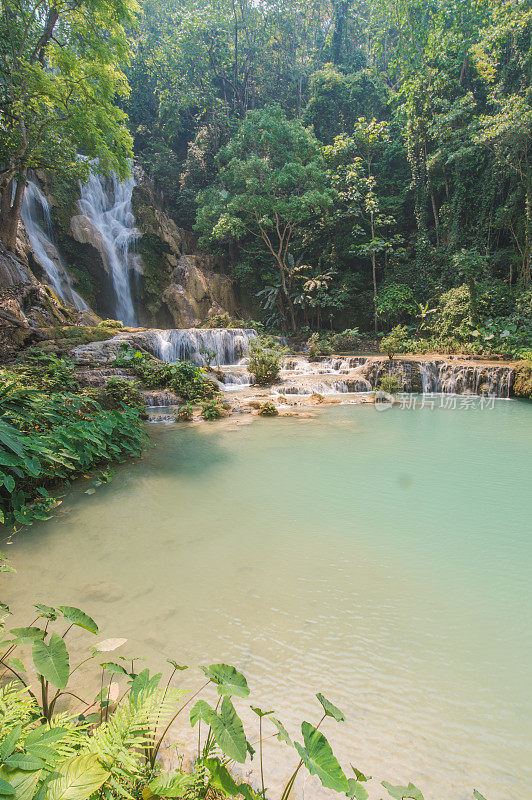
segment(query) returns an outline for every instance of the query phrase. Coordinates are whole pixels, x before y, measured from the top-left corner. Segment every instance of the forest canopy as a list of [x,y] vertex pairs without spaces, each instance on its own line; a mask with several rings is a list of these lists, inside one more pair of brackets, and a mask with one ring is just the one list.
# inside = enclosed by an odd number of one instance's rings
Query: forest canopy
[[270,326],[286,330],[303,326],[386,330],[395,323],[422,329],[429,313],[457,320],[464,336],[512,336],[532,328],[531,261],[532,237],[532,11],[527,0],[304,0],[267,2],[243,0],[146,0],[138,8],[132,0],[32,4],[4,0],[0,42],[3,52],[0,156],[4,189],[28,168],[39,166],[66,172],[74,170],[76,150],[123,174],[131,154],[153,179],[177,225],[197,231],[202,246],[222,254],[248,308]]

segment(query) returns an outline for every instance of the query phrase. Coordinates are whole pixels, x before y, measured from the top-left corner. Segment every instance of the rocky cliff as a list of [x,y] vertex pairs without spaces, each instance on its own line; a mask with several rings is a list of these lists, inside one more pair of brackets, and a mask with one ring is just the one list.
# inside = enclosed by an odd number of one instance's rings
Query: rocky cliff
[[[21,223],[16,254],[0,253],[0,292],[10,292],[12,301],[17,295],[21,313],[36,295],[54,297],[75,322],[82,311],[86,321],[91,309],[101,318],[117,318],[117,290],[113,260],[124,255],[124,230],[129,238],[125,260],[125,279],[130,292],[136,320],[139,325],[173,328],[193,327],[202,323],[209,314],[228,312],[233,317],[241,311],[233,283],[220,259],[200,252],[194,234],[181,228],[164,212],[162,198],[158,197],[151,182],[139,168],[135,167],[126,212],[122,195],[112,199],[123,218],[121,228],[111,217],[103,233],[98,219],[84,212],[77,185],[56,180],[42,174],[33,177],[36,190],[43,199],[41,205],[28,211],[35,216],[31,224],[43,229],[44,246],[33,247],[25,227]],[[67,274],[68,298],[50,279],[50,270]],[[109,190],[109,182],[99,178],[97,188],[104,196]],[[49,292],[42,287],[51,285],[55,291]],[[35,323],[39,324],[39,314],[35,315]],[[42,324],[51,324],[47,318]]]

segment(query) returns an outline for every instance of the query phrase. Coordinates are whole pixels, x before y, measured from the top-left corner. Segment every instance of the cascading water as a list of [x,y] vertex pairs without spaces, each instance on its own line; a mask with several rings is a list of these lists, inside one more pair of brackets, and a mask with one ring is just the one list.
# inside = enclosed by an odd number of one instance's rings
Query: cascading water
[[80,197],[78,204],[80,211],[90,220],[101,235],[108,267],[110,271],[115,297],[115,316],[126,325],[135,326],[137,321],[134,309],[130,277],[130,250],[137,238],[138,234],[132,209],[132,194],[135,183],[133,175],[121,182],[116,175],[105,177],[91,171],[90,176],[86,183],[80,183]]
[[235,365],[246,355],[250,340],[258,336],[254,330],[238,329],[173,329],[154,332],[155,338],[153,351],[161,360],[171,362],[185,360],[191,361],[200,366],[206,366],[208,359],[210,364],[223,365]]
[[57,294],[64,300],[71,303],[79,310],[86,310],[88,306],[78,293],[73,289],[71,279],[64,265],[54,242],[49,203],[46,197],[35,182],[30,179],[25,189],[21,212],[21,217],[25,227],[34,255],[44,269],[49,282]]

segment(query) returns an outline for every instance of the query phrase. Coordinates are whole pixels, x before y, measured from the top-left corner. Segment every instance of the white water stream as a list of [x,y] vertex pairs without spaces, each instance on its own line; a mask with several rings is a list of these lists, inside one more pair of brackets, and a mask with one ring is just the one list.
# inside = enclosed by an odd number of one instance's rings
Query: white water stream
[[49,204],[47,198],[34,181],[30,180],[26,187],[21,212],[21,216],[32,248],[35,256],[43,268],[49,282],[59,297],[66,301],[71,303],[79,310],[86,310],[88,306],[80,295],[73,289],[72,282],[67,270],[62,261],[54,240]]
[[130,252],[138,236],[132,206],[132,194],[135,183],[133,175],[121,182],[115,174],[106,178],[92,171],[86,183],[80,183],[80,199],[78,203],[80,211],[89,219],[101,235],[105,259],[110,272],[115,296],[115,317],[126,325],[137,326],[137,319],[134,308],[131,284],[131,257]]

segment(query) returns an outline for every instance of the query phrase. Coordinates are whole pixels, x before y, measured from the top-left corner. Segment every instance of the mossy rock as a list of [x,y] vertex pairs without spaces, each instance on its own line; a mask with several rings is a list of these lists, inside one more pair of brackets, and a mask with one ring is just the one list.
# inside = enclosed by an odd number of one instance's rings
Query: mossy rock
[[513,390],[515,396],[528,399],[532,399],[532,361],[525,361],[517,366]]

